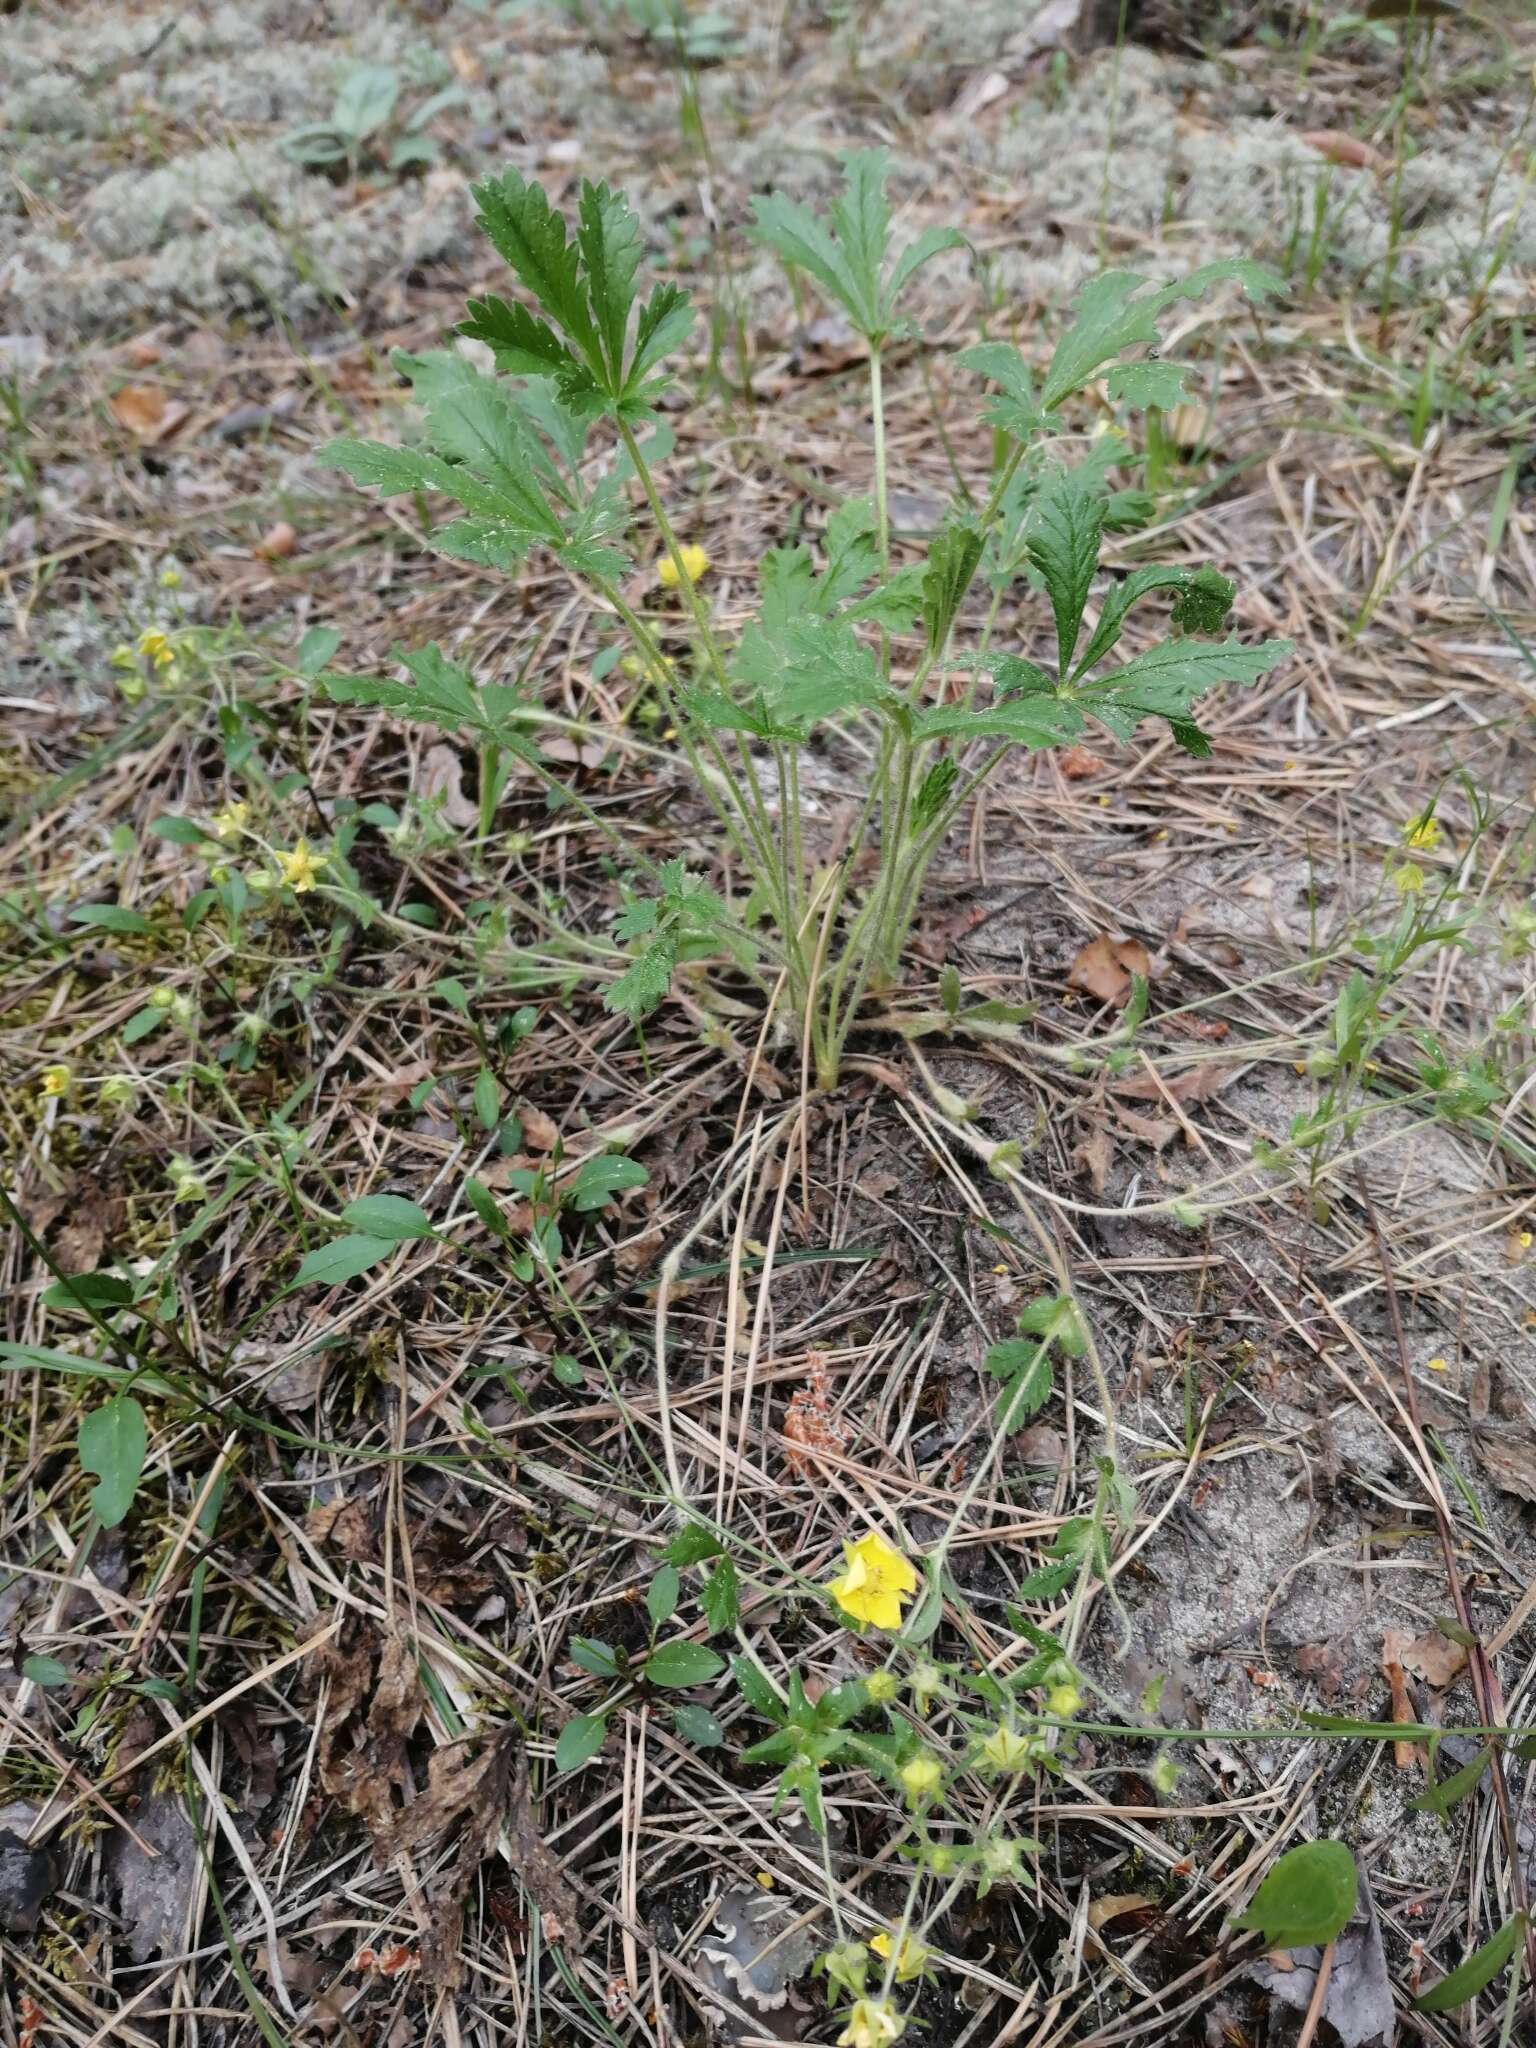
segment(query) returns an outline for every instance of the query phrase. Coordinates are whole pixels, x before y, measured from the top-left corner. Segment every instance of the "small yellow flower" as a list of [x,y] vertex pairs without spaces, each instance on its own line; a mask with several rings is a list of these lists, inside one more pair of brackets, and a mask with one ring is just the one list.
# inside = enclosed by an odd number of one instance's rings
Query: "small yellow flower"
[[277,857],[282,881],[293,889],[296,894],[306,893],[314,888],[320,869],[327,862],[324,853],[312,853],[302,835],[291,852],[277,851]]
[[1437,819],[1430,814],[1425,814],[1409,822],[1403,829],[1403,841],[1411,849],[1428,851],[1436,847],[1442,838],[1442,829]]
[[1448,1371],[1447,1362],[1444,1357],[1436,1356],[1427,1361],[1427,1370],[1439,1373],[1444,1373]]
[[[931,1955],[930,1949],[909,1935],[904,1935],[895,1953],[894,1979],[899,1983],[907,1982],[921,1975]],[[883,1931],[870,1939],[868,1947],[883,1960],[891,1961],[894,1945],[891,1934]]]
[[1083,1703],[1082,1694],[1074,1684],[1064,1683],[1051,1688],[1045,1702],[1047,1713],[1062,1719],[1070,1719],[1078,1713]]
[[920,1752],[900,1767],[898,1774],[903,1788],[910,1800],[916,1803],[928,1800],[938,1792],[943,1780],[943,1768],[939,1759],[925,1752]]
[[838,2038],[838,2048],[886,2048],[899,2039],[906,2026],[906,2019],[887,1999],[859,1998],[849,2012],[847,2025]]
[[888,1704],[896,1698],[898,1690],[898,1682],[894,1674],[885,1668],[871,1673],[865,1683],[866,1694],[870,1703],[876,1705]]
[[844,1543],[846,1569],[825,1588],[848,1616],[878,1628],[896,1631],[902,1624],[902,1603],[911,1596],[919,1581],[914,1566],[873,1530],[854,1544]]
[[169,563],[160,573],[159,580],[161,587],[170,590],[179,588],[183,580],[179,566],[174,563]]
[[1518,1233],[1517,1242],[1520,1250],[1529,1250],[1533,1243],[1533,1233],[1529,1230],[1524,1230]]
[[766,1891],[774,1888],[776,1882],[775,1873],[765,1869],[760,1869],[755,1874],[755,1882]]
[[[709,557],[703,548],[695,544],[686,544],[678,550],[683,573],[690,584],[698,582],[709,569]],[[680,581],[678,561],[669,553],[658,560],[656,575],[658,583],[665,589],[676,589]]]
[[158,668],[168,668],[175,662],[175,652],[166,634],[156,627],[143,631],[136,646],[139,656]]
[[69,1065],[59,1062],[44,1069],[41,1079],[41,1093],[46,1098],[61,1098],[67,1094],[72,1082],[72,1071]]
[[1424,884],[1424,872],[1418,865],[1412,862],[1405,862],[1391,869],[1391,878],[1399,893],[1406,895],[1416,894],[1422,891]]
[[1033,1758],[1034,1746],[1030,1739],[1000,1723],[982,1745],[982,1755],[986,1762],[998,1771],[1011,1772],[1022,1769]]
[[243,800],[235,800],[213,816],[212,823],[214,833],[221,842],[227,842],[236,838],[247,826],[250,814],[249,803]]

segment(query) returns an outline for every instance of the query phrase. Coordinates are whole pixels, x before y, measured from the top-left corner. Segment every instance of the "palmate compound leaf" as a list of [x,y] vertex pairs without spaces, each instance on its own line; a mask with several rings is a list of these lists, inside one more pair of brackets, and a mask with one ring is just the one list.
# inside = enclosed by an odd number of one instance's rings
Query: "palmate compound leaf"
[[1179,592],[1172,608],[1172,620],[1182,631],[1207,635],[1220,632],[1235,596],[1233,583],[1208,566],[1195,571],[1183,566],[1146,567],[1132,572],[1105,594],[1098,621],[1073,673],[1074,681],[1085,675],[1117,645],[1131,606],[1150,593],[1168,588]]
[[775,722],[804,731],[847,710],[874,708],[892,695],[873,650],[861,643],[845,621],[812,616],[789,620],[776,634],[757,624],[746,628],[737,651],[735,669]]
[[[1255,300],[1283,289],[1281,280],[1262,266],[1238,258],[1209,264],[1172,283],[1146,290],[1149,280],[1137,272],[1111,270],[1091,279],[1077,296],[1075,321],[1057,344],[1043,382],[1040,399],[1042,409],[1049,413],[1129,348],[1140,345],[1156,347],[1160,337],[1160,316],[1176,301],[1200,296],[1218,282],[1237,281]],[[1161,404],[1173,388],[1165,377],[1151,382],[1155,402]],[[1148,402],[1135,396],[1135,384],[1127,390],[1122,383],[1121,395],[1133,402]]]
[[426,449],[404,449],[344,437],[323,447],[318,458],[386,496],[432,490],[456,499],[466,516],[436,528],[429,541],[437,552],[505,572],[517,567],[535,547],[547,547],[574,570],[608,577],[622,570],[625,557],[608,543],[628,519],[621,494],[608,478],[582,497],[577,477],[561,478],[533,423],[552,401],[509,392],[496,381],[471,370],[458,377],[436,364],[426,378]]
[[460,332],[488,344],[499,369],[554,377],[565,403],[588,415],[604,410],[634,423],[644,419],[661,385],[656,373],[664,357],[683,344],[693,321],[687,292],[672,284],[657,285],[635,316],[636,283],[641,247],[638,225],[626,199],[603,184],[582,183],[574,240],[540,188],[511,168],[473,188],[481,226],[545,315],[543,320],[521,305],[492,295],[472,302]]
[[785,263],[806,272],[842,309],[858,332],[877,344],[895,329],[901,292],[918,269],[944,250],[964,245],[964,237],[951,228],[930,228],[908,245],[885,276],[892,221],[886,191],[888,152],[880,149],[850,153],[844,160],[845,187],[832,209],[830,226],[803,205],[777,193],[754,200],[756,238],[775,251]]

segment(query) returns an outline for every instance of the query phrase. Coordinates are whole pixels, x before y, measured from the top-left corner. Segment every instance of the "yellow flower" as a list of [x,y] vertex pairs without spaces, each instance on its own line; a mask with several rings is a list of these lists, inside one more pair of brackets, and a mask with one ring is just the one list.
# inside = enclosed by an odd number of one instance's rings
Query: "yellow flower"
[[912,1801],[917,1802],[929,1799],[938,1791],[943,1779],[943,1768],[939,1759],[925,1752],[919,1752],[899,1768],[898,1775],[905,1791]]
[[249,804],[243,800],[234,800],[212,818],[213,831],[221,842],[233,840],[246,828],[250,813]]
[[291,887],[296,894],[305,893],[314,888],[320,869],[328,858],[322,853],[312,853],[302,835],[291,852],[278,851],[277,855],[282,881]]
[[[908,1982],[922,1974],[932,1951],[909,1935],[904,1935],[896,1952],[894,1975],[897,1982]],[[890,1961],[893,1951],[893,1938],[889,1933],[881,1932],[869,1940],[869,1948],[884,1960]]]
[[[697,583],[710,567],[707,551],[695,544],[687,544],[678,550],[683,572],[690,584]],[[657,581],[664,589],[676,589],[680,581],[678,561],[669,553],[658,560]]]
[[1047,1712],[1062,1719],[1070,1719],[1078,1713],[1083,1703],[1081,1692],[1073,1683],[1063,1683],[1052,1688],[1048,1694],[1045,1703]]
[[838,2048],[887,2048],[899,2038],[906,2026],[905,2016],[897,2012],[891,2002],[885,1999],[859,1998],[850,2010],[846,2027],[838,2038]]
[[987,1763],[1001,1771],[1010,1772],[1022,1769],[1031,1759],[1034,1747],[1030,1739],[1000,1723],[982,1745],[982,1754]]
[[1403,830],[1403,841],[1408,847],[1417,850],[1431,850],[1438,845],[1442,836],[1442,829],[1438,821],[1429,813],[1407,823]]
[[1422,891],[1424,883],[1424,872],[1415,863],[1405,862],[1391,870],[1391,878],[1398,891],[1405,895],[1415,894]]
[[137,651],[140,656],[159,668],[167,668],[175,662],[175,652],[166,634],[158,628],[151,628],[142,633],[137,644]]
[[826,1587],[846,1614],[881,1629],[894,1630],[902,1626],[902,1602],[911,1596],[919,1581],[915,1567],[873,1530],[854,1544],[844,1543],[846,1569]]
[[57,1063],[44,1069],[41,1079],[41,1093],[46,1098],[60,1098],[66,1095],[72,1083],[72,1070],[67,1064]]
[[894,1674],[885,1668],[871,1673],[865,1682],[866,1695],[870,1703],[876,1705],[888,1704],[896,1698],[898,1690],[898,1682]]

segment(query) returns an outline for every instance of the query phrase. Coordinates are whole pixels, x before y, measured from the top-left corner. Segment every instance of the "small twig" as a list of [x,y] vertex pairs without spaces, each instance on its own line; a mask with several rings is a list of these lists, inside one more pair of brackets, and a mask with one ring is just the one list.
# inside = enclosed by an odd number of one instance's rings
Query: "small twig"
[[1296,2048],[1310,2048],[1322,2018],[1335,1955],[1336,1941],[1330,1940],[1324,1948],[1318,1967],[1316,1980],[1301,2032],[1297,2039]]

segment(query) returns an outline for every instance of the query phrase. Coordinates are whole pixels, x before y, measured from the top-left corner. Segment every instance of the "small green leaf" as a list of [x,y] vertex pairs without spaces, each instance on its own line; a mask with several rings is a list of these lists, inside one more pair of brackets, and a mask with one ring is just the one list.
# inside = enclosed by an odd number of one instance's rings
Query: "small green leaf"
[[669,1620],[676,1609],[680,1590],[680,1577],[676,1568],[665,1563],[655,1575],[646,1593],[647,1612],[654,1627],[659,1627]]
[[577,1715],[565,1724],[557,1741],[555,1752],[555,1768],[562,1773],[578,1769],[591,1760],[602,1747],[607,1731],[607,1720],[602,1714]]
[[999,1426],[1010,1432],[1023,1426],[1049,1399],[1054,1383],[1049,1356],[1049,1342],[1014,1338],[990,1347],[986,1355],[986,1370],[1006,1384],[997,1404]]
[[1414,2008],[1422,2012],[1436,2013],[1454,2010],[1492,1982],[1512,1956],[1524,1930],[1524,1915],[1517,1913],[1487,1942],[1483,1944],[1459,1966],[1428,1991],[1413,2000]]
[[670,1540],[664,1553],[666,1560],[673,1565],[684,1568],[721,1554],[725,1546],[716,1535],[701,1523],[691,1522],[677,1532]]
[[152,821],[148,829],[157,836],[175,844],[188,845],[199,845],[210,836],[207,831],[190,820],[172,815],[164,815]]
[[1492,1762],[1493,1753],[1491,1747],[1485,1747],[1467,1763],[1447,1777],[1429,1784],[1422,1793],[1409,1802],[1410,1810],[1433,1812],[1447,1818],[1451,1808],[1473,1793]]
[[341,634],[333,628],[317,625],[307,629],[299,641],[295,656],[295,668],[302,677],[313,680],[334,656],[341,643]]
[[644,1675],[649,1683],[666,1687],[688,1687],[708,1682],[716,1677],[726,1668],[724,1658],[706,1647],[684,1639],[678,1639],[658,1647],[645,1662]]
[[107,1311],[131,1301],[134,1295],[133,1285],[119,1274],[103,1271],[70,1276],[46,1288],[41,1298],[44,1306],[67,1311],[86,1312],[90,1310]]
[[942,969],[939,980],[940,1002],[946,1016],[953,1020],[958,1015],[962,998],[962,986],[958,971],[951,962]]
[[370,1235],[346,1235],[316,1249],[306,1255],[291,1285],[296,1286],[314,1284],[334,1286],[361,1274],[380,1262],[395,1248],[396,1240],[386,1240]]
[[680,1704],[674,1711],[674,1724],[680,1736],[701,1748],[719,1747],[724,1741],[724,1731],[718,1719],[706,1709],[694,1702]]
[[445,977],[432,984],[433,993],[459,1013],[468,1016],[470,1009],[470,994],[464,983],[456,977]]
[[1235,1921],[1236,1928],[1258,1930],[1270,1948],[1290,1949],[1329,1943],[1348,1925],[1356,1901],[1358,1878],[1354,1857],[1346,1846],[1338,1841],[1320,1840],[1299,1845],[1283,1854],[1269,1871],[1245,1913]]
[[82,904],[74,907],[68,915],[71,923],[123,934],[141,934],[151,930],[150,920],[138,911],[117,904]]
[[473,1106],[475,1114],[483,1129],[494,1131],[500,1122],[502,1103],[502,1091],[493,1073],[482,1066],[476,1080],[473,1093]]
[[711,1631],[718,1633],[735,1627],[740,1613],[738,1573],[728,1556],[719,1562],[704,1581],[701,1590],[701,1602]]
[[394,71],[384,66],[362,64],[355,66],[345,77],[334,101],[331,118],[337,131],[353,143],[366,139],[387,123],[394,109],[400,83]]
[[389,1193],[356,1198],[342,1212],[341,1220],[355,1232],[390,1243],[432,1237],[435,1228],[419,1205],[405,1198]]
[[61,1661],[51,1656],[36,1653],[26,1656],[22,1661],[21,1676],[44,1688],[56,1688],[73,1683],[73,1675]]
[[571,1183],[570,1202],[578,1213],[587,1213],[604,1207],[619,1194],[647,1184],[649,1177],[646,1169],[637,1162],[623,1155],[603,1154],[584,1161]]
[[92,1509],[104,1527],[113,1528],[123,1521],[133,1502],[147,1450],[147,1421],[143,1408],[133,1396],[124,1394],[114,1397],[80,1417],[77,1438],[79,1460],[84,1470],[99,1477],[91,1492]]
[[596,1639],[572,1637],[568,1647],[569,1656],[579,1667],[596,1676],[611,1678],[617,1674],[618,1666],[617,1657],[608,1644]]
[[1070,673],[1084,610],[1098,562],[1103,518],[1103,501],[1076,471],[1060,472],[1040,491],[1026,543],[1028,557],[1045,582],[1057,626],[1060,677],[1065,680]]
[[478,1218],[493,1235],[504,1240],[509,1234],[508,1225],[490,1189],[478,1179],[471,1177],[466,1179],[464,1191],[466,1199]]
[[731,1659],[731,1668],[739,1690],[749,1706],[763,1718],[781,1724],[786,1716],[780,1698],[757,1665],[748,1657],[738,1656]]

